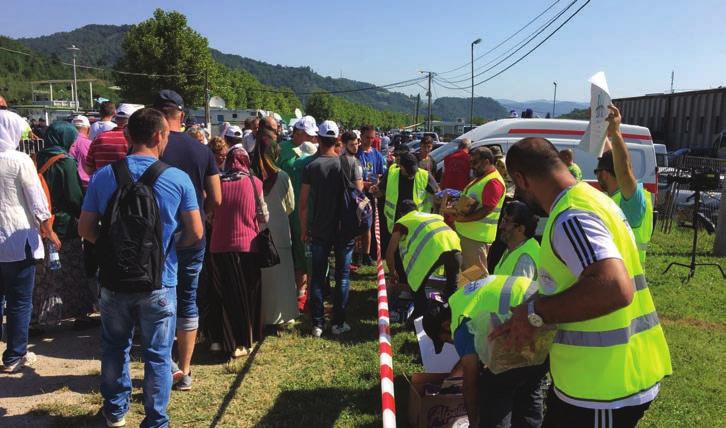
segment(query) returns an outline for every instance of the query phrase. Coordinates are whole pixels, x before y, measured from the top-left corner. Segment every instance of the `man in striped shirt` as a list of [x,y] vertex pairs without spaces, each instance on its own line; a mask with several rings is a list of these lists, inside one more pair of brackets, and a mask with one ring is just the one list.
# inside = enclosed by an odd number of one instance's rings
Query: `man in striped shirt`
[[113,130],[104,132],[98,135],[94,141],[90,145],[84,166],[86,172],[91,175],[97,170],[115,161],[126,157],[129,148],[124,132],[128,119],[140,106],[132,104],[120,104],[116,112],[115,120],[117,127]]

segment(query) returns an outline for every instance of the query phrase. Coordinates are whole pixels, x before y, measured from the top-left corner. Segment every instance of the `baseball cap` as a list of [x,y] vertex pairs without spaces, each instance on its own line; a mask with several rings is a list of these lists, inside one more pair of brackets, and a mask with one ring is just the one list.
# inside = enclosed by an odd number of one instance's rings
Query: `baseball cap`
[[442,323],[451,319],[451,311],[448,303],[445,303],[434,300],[428,301],[426,309],[422,319],[422,327],[426,334],[432,341],[434,345],[434,349],[436,354],[440,353],[443,347],[444,343],[440,338],[440,334],[442,330]]
[[604,170],[609,172],[614,175],[615,174],[614,165],[613,154],[611,150],[608,150],[601,155],[603,156],[599,158],[595,171],[596,173],[600,170]]
[[142,105],[125,103],[122,103],[117,106],[115,118],[116,117],[124,118],[128,119],[135,112],[143,107]]
[[339,135],[339,129],[336,123],[330,120],[326,120],[319,125],[318,135],[322,137],[330,137],[337,138]]
[[318,135],[319,130],[314,117],[310,116],[304,116],[295,123],[293,127],[296,129],[302,130],[309,136],[314,136]]
[[240,140],[243,136],[243,132],[239,126],[235,125],[228,126],[224,134],[225,137],[236,138],[240,138]]
[[163,107],[169,105],[173,105],[180,111],[184,111],[184,105],[183,98],[176,92],[169,89],[165,89],[158,92],[154,102],[154,107]]
[[72,120],[72,124],[77,127],[82,127],[86,128],[90,127],[90,123],[88,118],[86,116],[82,115],[76,115]]

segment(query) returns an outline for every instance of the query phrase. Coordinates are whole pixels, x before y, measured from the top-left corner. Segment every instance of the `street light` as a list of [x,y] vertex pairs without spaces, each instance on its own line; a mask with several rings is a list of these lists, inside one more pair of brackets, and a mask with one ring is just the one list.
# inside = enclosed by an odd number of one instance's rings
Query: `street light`
[[478,44],[482,41],[480,37],[471,43],[471,90],[470,113],[470,126],[473,126],[473,119],[474,97],[474,45]]
[[556,81],[555,81],[553,82],[554,88],[553,103],[552,116],[553,120],[555,118],[556,104],[557,83]]
[[73,89],[72,93],[75,105],[75,110],[77,111],[79,107],[77,88],[76,60],[76,53],[81,50],[74,45],[70,45],[72,46],[66,49],[71,51],[73,56],[73,81],[74,79]]

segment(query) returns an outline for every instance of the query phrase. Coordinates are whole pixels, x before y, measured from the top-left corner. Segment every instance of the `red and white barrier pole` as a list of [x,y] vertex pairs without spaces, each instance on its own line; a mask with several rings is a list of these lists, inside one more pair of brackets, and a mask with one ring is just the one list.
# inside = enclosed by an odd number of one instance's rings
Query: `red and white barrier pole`
[[382,424],[383,428],[396,428],[396,422],[393,364],[392,356],[393,354],[390,327],[387,292],[381,247],[379,218],[375,199],[373,199],[375,237],[377,245],[377,263],[378,317],[379,343],[379,352],[381,387],[382,411]]

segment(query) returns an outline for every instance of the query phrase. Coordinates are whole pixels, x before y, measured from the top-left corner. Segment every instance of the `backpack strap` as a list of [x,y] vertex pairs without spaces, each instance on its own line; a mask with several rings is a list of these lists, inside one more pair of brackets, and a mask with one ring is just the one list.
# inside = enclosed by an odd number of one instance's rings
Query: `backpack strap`
[[158,178],[164,171],[170,167],[169,165],[161,161],[158,160],[149,166],[139,179],[139,183],[140,182],[152,188]]
[[43,174],[54,164],[61,159],[66,157],[66,153],[61,153],[56,155],[49,158],[42,166],[38,171],[38,173],[42,175]]
[[[349,174],[345,171],[350,169],[350,164],[347,158],[346,159],[347,155],[340,155],[339,158],[341,171],[341,175],[343,180],[344,189],[350,188],[352,183]],[[345,167],[348,163],[347,168]]]
[[119,160],[112,163],[112,168],[117,184],[117,189],[122,187],[133,182],[126,158],[124,158]]

